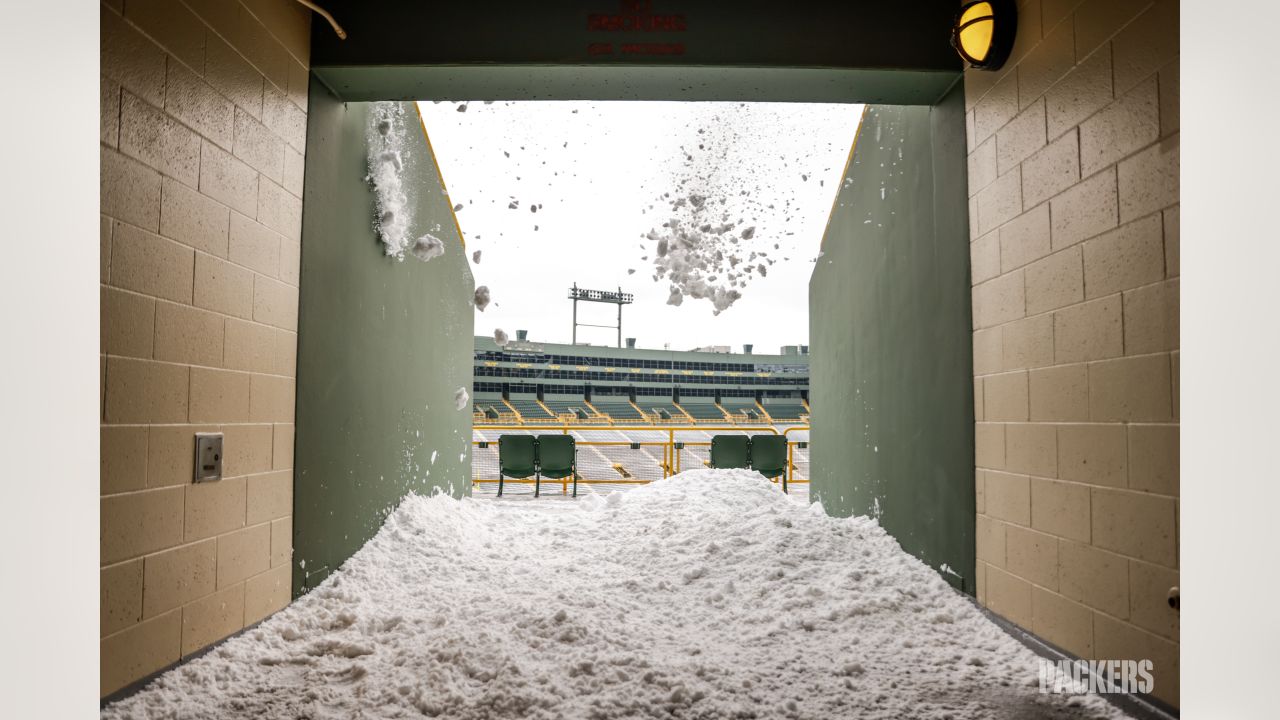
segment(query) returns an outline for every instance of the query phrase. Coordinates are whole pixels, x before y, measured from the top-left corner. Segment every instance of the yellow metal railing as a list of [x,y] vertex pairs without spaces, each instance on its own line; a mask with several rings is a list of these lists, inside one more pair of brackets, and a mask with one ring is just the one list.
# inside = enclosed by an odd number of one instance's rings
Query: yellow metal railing
[[[474,424],[479,427],[490,428],[500,428],[517,423],[521,426],[536,426],[540,428],[550,425],[560,425],[568,421],[575,425],[596,423],[619,428],[640,423],[650,423],[654,426],[660,426],[664,423],[685,423],[696,425],[698,421],[681,407],[681,415],[672,414],[670,418],[663,418],[655,412],[647,411],[636,405],[632,405],[641,417],[615,419],[596,410],[592,406],[586,405],[598,415],[585,419],[573,417],[571,413],[552,413],[556,417],[528,417],[517,413],[512,405],[504,402],[505,410],[499,410],[500,417],[496,420],[485,417],[481,414],[474,414]],[[763,413],[754,418],[743,414],[728,413],[725,418],[714,422],[725,422],[754,428],[771,424],[773,420]]]
[[[685,469],[684,449],[710,447],[710,440],[679,440],[681,434],[726,432],[737,433],[748,432],[740,425],[689,425],[669,426],[634,424],[627,425],[571,424],[540,424],[535,427],[538,432],[550,431],[565,434],[576,432],[625,432],[666,433],[666,439],[626,440],[596,440],[576,439],[575,445],[580,450],[584,448],[624,447],[637,450],[648,448],[661,449],[661,459],[649,457],[648,462],[656,460],[662,479],[681,472]],[[751,427],[751,432],[781,435],[787,438],[787,461],[784,475],[771,480],[778,482],[805,484],[809,482],[808,473],[800,474],[796,459],[796,449],[807,449],[808,440],[790,440],[790,433],[809,430],[809,426],[795,426],[781,431],[769,426]],[[639,459],[632,469],[606,458],[600,465],[608,464],[619,476],[610,478],[586,476],[579,472],[577,481],[581,484],[647,484],[655,479],[636,477],[633,470],[651,466],[643,459]],[[477,426],[477,430],[485,432],[505,430],[531,432],[527,419],[524,424],[487,425]],[[500,482],[498,477],[484,477],[477,466],[479,458],[473,451],[473,485]],[[496,445],[498,441],[473,437],[472,446],[485,446]],[[572,477],[560,479],[563,493],[567,493]],[[534,483],[535,479],[504,479],[506,483]],[[585,464],[578,463],[580,470]]]

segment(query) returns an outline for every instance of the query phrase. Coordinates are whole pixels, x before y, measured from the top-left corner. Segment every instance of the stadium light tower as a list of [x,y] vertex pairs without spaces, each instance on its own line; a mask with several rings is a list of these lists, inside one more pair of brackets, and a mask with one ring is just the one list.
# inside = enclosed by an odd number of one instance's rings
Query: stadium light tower
[[[633,294],[622,292],[620,287],[615,291],[590,290],[579,288],[575,283],[569,291],[568,298],[573,301],[573,319],[572,342],[576,346],[576,331],[579,326],[606,328],[612,328],[617,330],[617,347],[622,348],[622,305],[633,303]],[[615,304],[618,310],[617,322],[615,326],[579,323],[577,319],[577,307],[579,301],[597,302]]]

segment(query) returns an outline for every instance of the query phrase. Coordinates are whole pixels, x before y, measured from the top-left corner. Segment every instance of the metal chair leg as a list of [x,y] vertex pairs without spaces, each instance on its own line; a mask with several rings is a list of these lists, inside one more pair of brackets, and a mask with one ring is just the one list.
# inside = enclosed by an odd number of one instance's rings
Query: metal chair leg
[[540,472],[535,473],[535,498],[539,497],[540,493]]
[[504,481],[504,475],[500,472],[499,486],[497,496],[501,497],[503,493]]
[[785,494],[789,494],[787,475],[785,471],[782,475],[782,488]]
[[576,465],[571,468],[573,476],[573,496],[575,499],[577,495],[578,483],[578,475],[576,471]]

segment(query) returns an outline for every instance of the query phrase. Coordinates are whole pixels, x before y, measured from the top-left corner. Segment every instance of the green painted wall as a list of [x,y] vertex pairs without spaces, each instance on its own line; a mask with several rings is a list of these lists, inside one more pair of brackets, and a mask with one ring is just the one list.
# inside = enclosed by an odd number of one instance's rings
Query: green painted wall
[[942,575],[972,594],[975,590],[973,422],[971,319],[963,89],[959,84],[935,106],[868,106],[845,182],[833,209],[810,285],[812,449],[812,495],[832,515],[873,515],[908,551],[937,569],[946,564],[959,578],[944,571]]
[[470,492],[471,409],[455,410],[454,391],[471,385],[474,283],[441,180],[412,104],[405,105],[409,142],[405,173],[406,185],[416,191],[414,235],[430,231],[445,241],[446,254],[427,263],[387,258],[372,228],[374,195],[364,179],[367,172],[366,124],[371,104],[340,102],[314,81],[310,93],[301,268],[294,515],[293,591],[296,596],[321,581],[369,539],[406,492],[432,493],[437,487],[458,497]]

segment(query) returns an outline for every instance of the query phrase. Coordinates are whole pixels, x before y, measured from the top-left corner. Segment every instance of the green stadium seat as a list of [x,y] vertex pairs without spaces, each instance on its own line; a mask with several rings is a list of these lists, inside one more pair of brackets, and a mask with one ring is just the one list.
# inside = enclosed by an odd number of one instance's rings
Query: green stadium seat
[[750,464],[750,438],[743,435],[714,435],[711,440],[710,453],[710,467],[719,469],[730,468],[748,468]]
[[499,437],[499,479],[498,497],[502,495],[504,477],[525,478],[537,474],[538,448],[536,440],[533,436],[527,435],[504,434]]
[[680,406],[691,416],[697,421],[702,422],[718,422],[723,423],[725,420],[725,416],[718,406],[712,400],[694,400],[689,399],[681,401]]
[[580,395],[546,395],[542,403],[557,417],[567,414],[571,415],[578,419],[588,419],[592,414],[585,409],[584,398]]
[[787,455],[787,441],[785,437],[780,435],[757,434],[750,437],[750,449],[751,465],[753,469],[768,478],[774,478],[784,474],[786,469]]
[[576,462],[576,442],[573,436],[561,434],[546,434],[537,436],[539,469],[538,477],[535,484],[535,497],[540,494],[540,479],[544,476],[551,479],[559,479],[572,476],[574,483],[573,497],[576,497],[577,485]]
[[764,406],[771,418],[780,421],[799,421],[802,415],[809,414],[802,404],[798,403],[783,401],[775,401],[774,403],[766,402]]
[[511,405],[520,415],[523,419],[533,419],[542,420],[553,419],[554,416],[549,413],[540,406],[535,396],[513,394],[507,399]]

